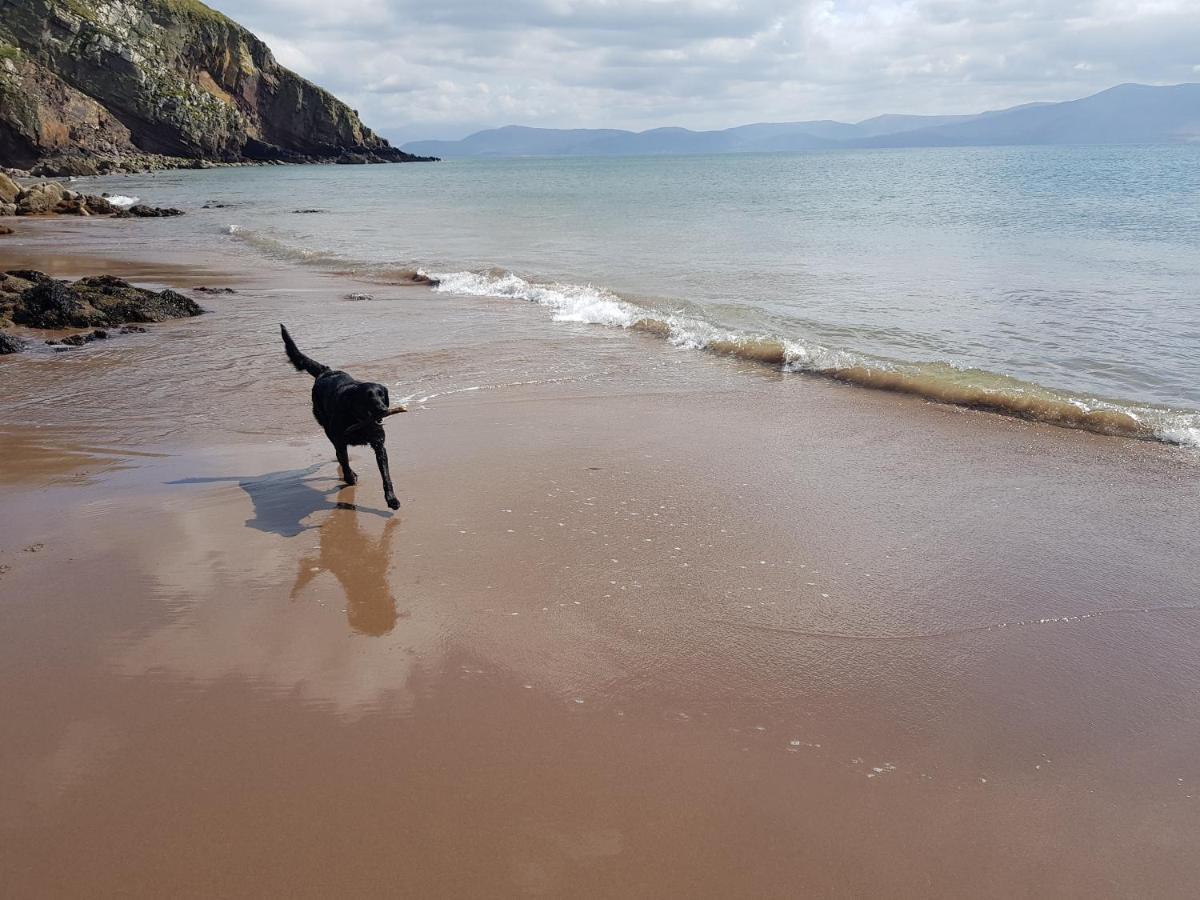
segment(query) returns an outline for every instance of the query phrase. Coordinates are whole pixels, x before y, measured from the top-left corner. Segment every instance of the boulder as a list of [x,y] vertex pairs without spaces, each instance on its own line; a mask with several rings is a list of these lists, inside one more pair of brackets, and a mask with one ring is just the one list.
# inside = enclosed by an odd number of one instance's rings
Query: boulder
[[55,208],[55,212],[61,215],[71,215],[86,216],[91,215],[85,200],[77,196],[64,198]]
[[17,215],[29,215],[51,213],[64,199],[66,192],[62,185],[55,182],[45,182],[23,190],[17,199]]
[[13,315],[15,322],[33,327],[59,329],[73,327],[82,327],[93,324],[81,301],[65,282],[48,280],[37,284],[23,293]]
[[92,214],[101,215],[110,215],[118,211],[116,207],[103,197],[95,195],[86,195],[84,198],[87,210]]
[[0,201],[0,217],[16,216],[17,212],[17,206],[13,203]]
[[7,355],[23,351],[26,346],[25,342],[18,338],[3,331],[0,331],[0,355]]
[[183,215],[183,211],[175,208],[158,208],[139,203],[117,213],[116,217],[122,218],[137,217],[166,217]]
[[10,235],[14,233],[12,228],[6,226],[0,225],[0,236]]
[[67,177],[94,176],[100,174],[100,167],[98,161],[84,156],[72,154],[45,160],[33,168],[31,173],[36,177]]
[[98,276],[81,279],[73,284],[48,278],[40,273],[18,273],[17,277],[27,274],[39,275],[40,279],[24,279],[35,283],[22,293],[13,305],[12,321],[31,327],[59,329],[64,328],[92,328],[142,322],[156,322],[199,315],[204,311],[193,299],[171,290],[156,292],[134,287],[122,279],[111,276]]
[[22,190],[7,174],[0,173],[0,202],[8,204],[15,204],[15,200],[20,194]]

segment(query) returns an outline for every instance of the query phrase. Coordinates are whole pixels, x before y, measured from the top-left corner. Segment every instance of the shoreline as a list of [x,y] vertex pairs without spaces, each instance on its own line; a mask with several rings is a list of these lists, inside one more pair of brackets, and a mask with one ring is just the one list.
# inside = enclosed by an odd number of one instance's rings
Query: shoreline
[[[0,438],[6,449],[0,528],[0,716],[17,727],[0,752],[0,877],[18,893],[250,896],[261,893],[498,896],[966,895],[1184,895],[1200,874],[1188,837],[1200,833],[1200,786],[1191,770],[1198,738],[1194,571],[1200,522],[1193,457],[1177,448],[1095,435],[784,374],[734,358],[678,352],[653,336],[601,331],[588,358],[571,351],[577,337],[533,308],[400,286],[372,286],[375,302],[339,300],[362,283],[267,261],[253,268],[198,256],[201,274],[147,246],[140,263],[65,252],[63,243],[0,250],[3,269],[20,253],[54,276],[110,272],[150,286],[230,285],[238,294],[202,298],[211,315],[166,324],[118,346],[0,364]],[[340,487],[331,451],[308,414],[308,379],[287,367],[274,329],[281,320],[313,357],[424,399],[387,429],[401,512],[388,514],[369,458],[355,454],[359,486]],[[1182,607],[1112,615],[1121,607]]]

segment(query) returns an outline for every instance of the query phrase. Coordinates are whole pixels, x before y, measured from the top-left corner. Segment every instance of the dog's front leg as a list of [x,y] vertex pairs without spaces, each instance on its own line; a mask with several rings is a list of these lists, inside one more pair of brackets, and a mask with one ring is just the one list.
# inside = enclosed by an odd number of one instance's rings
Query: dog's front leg
[[350,467],[348,455],[348,448],[346,444],[335,444],[335,448],[338,461],[341,467],[344,482],[349,485],[355,485],[357,482],[357,477]]
[[400,504],[394,493],[393,485],[390,476],[388,459],[384,439],[381,437],[372,441],[371,445],[374,451],[383,483],[385,499],[389,508],[395,510],[399,508]]

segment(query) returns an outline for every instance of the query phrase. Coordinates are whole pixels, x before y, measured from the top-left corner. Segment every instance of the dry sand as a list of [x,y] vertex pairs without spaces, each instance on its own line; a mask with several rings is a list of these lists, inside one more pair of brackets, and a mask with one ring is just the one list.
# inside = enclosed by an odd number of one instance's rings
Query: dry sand
[[[75,353],[0,359],[0,722],[0,880],[7,896],[411,896],[416,897],[1193,896],[1200,881],[1200,616],[1196,586],[1200,491],[1196,456],[1179,449],[1034,425],[674,351],[649,337],[551,325],[532,309],[374,285],[377,303],[337,300],[360,283],[271,267],[221,278],[241,293],[202,300],[214,314]],[[370,457],[356,453],[360,485],[346,489],[307,409],[308,379],[287,367],[273,328],[282,318],[312,356],[418,393],[410,414],[388,424],[400,513],[387,511]],[[191,276],[147,256],[138,263],[106,261],[103,269],[161,283],[214,283],[213,270]],[[0,262],[80,275],[98,261],[30,248],[11,250]]]

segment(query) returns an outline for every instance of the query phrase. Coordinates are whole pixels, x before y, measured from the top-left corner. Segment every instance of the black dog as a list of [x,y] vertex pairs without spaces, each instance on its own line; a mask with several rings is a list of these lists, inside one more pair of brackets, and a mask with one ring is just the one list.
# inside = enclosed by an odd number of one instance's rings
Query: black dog
[[334,446],[345,483],[352,485],[358,481],[350,466],[348,456],[348,446],[370,445],[374,451],[383,483],[385,498],[390,509],[398,509],[400,504],[395,496],[389,470],[382,419],[396,410],[389,409],[388,389],[382,384],[358,381],[348,374],[314,361],[299,350],[285,327],[281,325],[281,333],[288,358],[298,371],[307,372],[316,379],[312,391],[313,414]]

